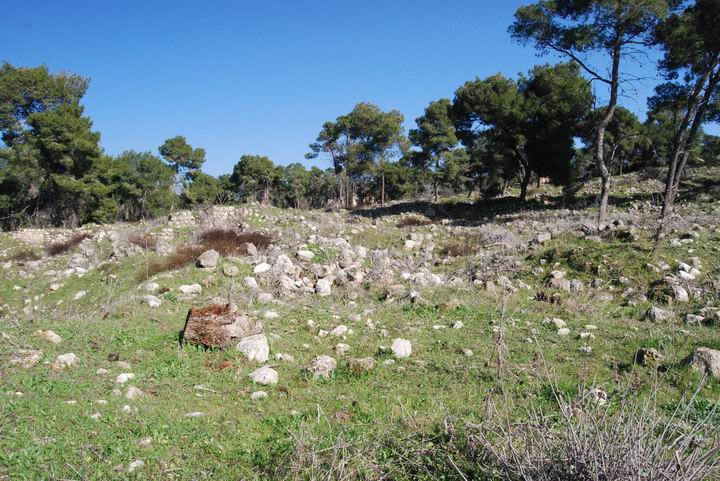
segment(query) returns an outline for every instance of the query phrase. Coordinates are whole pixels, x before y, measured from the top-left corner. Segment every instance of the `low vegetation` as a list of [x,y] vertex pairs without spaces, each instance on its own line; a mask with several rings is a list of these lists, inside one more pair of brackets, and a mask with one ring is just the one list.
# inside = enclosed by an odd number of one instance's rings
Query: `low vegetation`
[[49,255],[54,256],[64,254],[74,249],[79,246],[82,241],[91,237],[91,235],[87,233],[84,233],[75,235],[64,241],[54,243],[47,246],[46,250]]

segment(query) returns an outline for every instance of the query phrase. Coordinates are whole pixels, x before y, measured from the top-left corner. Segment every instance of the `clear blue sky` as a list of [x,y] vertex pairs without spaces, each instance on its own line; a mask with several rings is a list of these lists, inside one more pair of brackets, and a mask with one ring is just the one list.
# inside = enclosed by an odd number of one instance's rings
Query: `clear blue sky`
[[[207,160],[204,170],[215,175],[229,172],[242,154],[264,154],[280,164],[302,161],[323,123],[349,111],[357,101],[370,101],[385,109],[399,109],[405,116],[408,130],[430,100],[448,96],[466,80],[501,72],[513,77],[538,63],[558,60],[551,57],[537,59],[534,49],[514,44],[506,32],[516,8],[528,0],[370,0],[360,1],[328,0],[202,1],[135,0],[5,0],[0,2],[3,19],[0,31],[0,59],[22,67],[45,63],[52,71],[67,70],[92,78],[84,103],[87,112],[102,135],[102,145],[110,155],[129,149],[154,151],[168,136],[184,135],[193,146],[206,148]],[[626,107],[644,114],[645,98],[654,82],[646,81],[638,86],[639,100],[624,99]],[[655,75],[651,67],[644,74]]]

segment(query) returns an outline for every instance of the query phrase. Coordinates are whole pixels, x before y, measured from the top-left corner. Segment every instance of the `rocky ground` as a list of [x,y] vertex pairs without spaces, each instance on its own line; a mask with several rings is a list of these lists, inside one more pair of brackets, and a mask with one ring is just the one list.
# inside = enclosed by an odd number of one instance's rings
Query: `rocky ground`
[[[85,234],[65,251],[51,256],[44,246],[26,244],[18,234],[0,234],[0,479],[264,479],[271,478],[346,479],[463,479],[477,460],[441,447],[449,440],[448,427],[483,422],[487,403],[501,388],[514,407],[553,410],[555,388],[569,398],[590,395],[597,403],[610,405],[630,391],[638,396],[657,393],[661,408],[671,412],[683,394],[698,389],[697,413],[710,412],[720,396],[720,172],[707,168],[694,170],[666,236],[655,246],[651,240],[657,217],[657,181],[632,174],[616,179],[611,220],[598,227],[592,206],[562,206],[556,191],[540,190],[522,210],[511,198],[475,204],[449,199],[438,205],[415,202],[349,212],[297,211],[246,205],[208,226],[201,213],[176,215],[175,221],[88,227],[64,237]],[[202,241],[200,235],[215,227],[270,237],[270,245],[243,244],[229,255]],[[215,332],[180,336],[191,308],[204,324],[218,321]],[[168,267],[168,259],[193,247],[191,260]]]

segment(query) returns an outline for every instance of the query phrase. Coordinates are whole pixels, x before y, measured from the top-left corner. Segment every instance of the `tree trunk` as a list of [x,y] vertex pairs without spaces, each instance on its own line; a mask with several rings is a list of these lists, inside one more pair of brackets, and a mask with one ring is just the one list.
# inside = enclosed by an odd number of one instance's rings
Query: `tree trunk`
[[[720,77],[720,71],[713,75],[714,65],[698,81],[688,101],[688,108],[679,128],[673,139],[673,151],[666,178],[663,205],[661,211],[658,229],[656,237],[660,237],[666,219],[672,210],[679,187],[681,177],[690,153],[690,147],[694,141],[701,126],[707,104],[711,99]],[[704,86],[705,88],[704,96],[700,97]],[[686,130],[689,124],[691,129]]]
[[608,175],[605,177],[601,177],[601,188],[599,208],[600,208],[600,212],[599,222],[603,222],[600,219],[604,219],[607,212],[609,195],[610,189],[610,176]]
[[437,203],[438,201],[438,183],[436,179],[433,183],[434,195],[434,202]]
[[605,142],[605,132],[614,115],[616,109],[617,103],[619,83],[619,68],[621,56],[621,38],[617,37],[612,56],[613,57],[612,70],[610,81],[610,97],[608,105],[597,132],[595,159],[596,166],[598,170],[602,185],[599,211],[598,218],[598,223],[603,222],[607,216],[608,202],[610,183],[610,173],[606,164],[604,152]]
[[531,178],[532,171],[528,167],[524,168],[523,176],[521,180],[520,201],[523,203],[525,203],[527,199],[527,194],[528,188]]
[[385,175],[384,168],[381,174],[381,207],[384,208],[385,206]]

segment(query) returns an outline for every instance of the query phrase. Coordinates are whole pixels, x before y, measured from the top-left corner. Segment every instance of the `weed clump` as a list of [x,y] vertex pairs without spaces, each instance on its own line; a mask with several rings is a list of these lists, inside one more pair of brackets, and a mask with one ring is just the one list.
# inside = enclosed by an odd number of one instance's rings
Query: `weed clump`
[[54,243],[50,245],[46,248],[47,253],[51,256],[55,256],[63,254],[70,251],[79,245],[82,241],[91,237],[90,233],[81,233],[83,234],[78,234],[65,241]]
[[256,231],[238,233],[232,230],[216,229],[211,229],[200,234],[198,241],[199,244],[205,246],[206,250],[213,249],[222,255],[240,255],[247,254],[248,244],[252,244],[259,250],[264,250],[274,241],[271,237],[265,234]]

